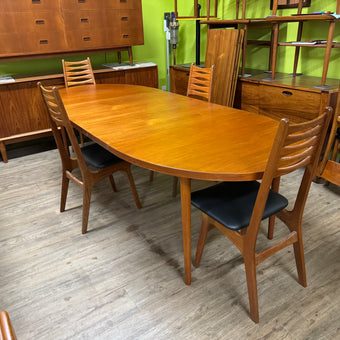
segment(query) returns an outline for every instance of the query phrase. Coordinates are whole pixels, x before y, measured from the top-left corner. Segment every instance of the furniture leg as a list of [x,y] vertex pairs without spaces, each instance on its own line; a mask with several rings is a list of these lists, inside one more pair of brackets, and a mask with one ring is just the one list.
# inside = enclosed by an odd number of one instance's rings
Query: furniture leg
[[64,173],[62,179],[61,194],[60,211],[60,212],[64,212],[65,210],[65,208],[67,196],[69,184],[69,179]]
[[194,264],[195,267],[198,267],[200,263],[204,248],[207,234],[209,229],[208,230],[209,224],[209,220],[207,215],[203,213],[202,214],[202,220],[200,232],[198,241],[197,246],[195,259]]
[[301,233],[298,233],[298,240],[297,242],[293,244],[296,264],[298,274],[299,282],[303,287],[307,286],[306,274],[305,265],[304,253]]
[[84,234],[87,232],[87,228],[89,215],[90,204],[92,188],[92,185],[88,185],[88,187],[84,185],[83,188],[83,203],[82,222],[82,234]]
[[133,177],[131,171],[130,167],[123,173],[125,173],[128,179],[129,184],[133,195],[134,197],[135,203],[138,209],[141,209],[142,207],[136,188]]
[[245,267],[246,276],[248,291],[250,310],[250,316],[252,320],[256,323],[260,322],[259,321],[258,301],[257,286],[256,272],[255,257],[251,255],[247,257],[244,257]]
[[183,246],[184,256],[185,281],[185,284],[190,285],[191,283],[191,179],[187,178],[180,178],[181,196],[182,221]]
[[154,171],[150,170],[149,181],[152,182],[154,178]]
[[112,188],[114,192],[117,192],[117,190],[114,179],[112,175],[110,175],[109,178]]
[[[267,238],[269,239],[273,239],[274,228],[275,224],[275,215],[273,215],[269,217],[268,227],[268,231]],[[280,178],[281,177],[278,177],[274,179],[272,183],[272,187],[271,187],[275,192],[279,192]]]
[[133,65],[133,59],[132,48],[133,47],[129,46],[127,47],[129,56],[130,64],[132,67]]
[[5,143],[2,141],[0,141],[0,150],[2,158],[4,163],[8,163],[8,159],[6,150]]
[[332,44],[334,35],[335,26],[335,22],[330,22],[329,30],[328,35],[326,48],[324,61],[322,77],[321,82],[321,86],[325,86],[326,83],[326,79],[328,71],[330,57],[332,48]]
[[271,77],[274,81],[275,77],[276,67],[277,56],[278,42],[279,28],[279,24],[277,23],[275,23],[273,29],[273,40],[272,44],[273,44],[272,56],[272,60],[271,69],[272,73]]

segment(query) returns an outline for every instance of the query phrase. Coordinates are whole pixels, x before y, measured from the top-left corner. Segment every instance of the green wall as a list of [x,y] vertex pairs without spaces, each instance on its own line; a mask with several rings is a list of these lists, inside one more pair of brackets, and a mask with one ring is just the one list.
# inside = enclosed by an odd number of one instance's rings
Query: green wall
[[[164,12],[174,12],[174,0],[142,0],[144,29],[144,45],[133,47],[134,60],[154,62],[158,65],[160,87],[166,84],[166,46],[165,33],[163,29],[163,20]],[[15,61],[0,63],[0,74],[19,74],[43,71],[61,70],[61,58],[48,58],[50,59]],[[179,37],[179,42],[176,55],[178,64],[195,62],[195,20],[180,20]],[[308,75],[321,76],[323,64],[324,48],[309,48],[301,48],[301,57],[298,71]],[[269,49],[264,47],[256,47],[249,45],[247,53],[247,61],[246,66],[265,70],[268,65]],[[328,22],[305,22],[303,40],[326,39],[328,28]],[[277,72],[292,72],[294,54],[294,47],[280,47],[278,53]],[[247,0],[247,17],[264,17],[271,14],[269,6],[269,0]],[[235,15],[235,0],[219,0],[218,17],[222,19],[233,19]],[[280,25],[280,41],[292,41],[296,40],[297,23]],[[336,0],[329,0],[326,8],[323,4],[325,0],[311,0],[312,8],[303,8],[303,13],[308,13],[319,10],[335,10]],[[332,49],[331,61],[328,73],[328,78],[339,78],[337,64],[340,54],[340,49]],[[117,60],[116,53],[104,53],[91,55],[91,62],[96,65]],[[187,16],[193,13],[194,0],[178,0],[178,10],[180,15]],[[249,30],[249,38],[260,39],[270,39],[270,29]],[[206,44],[206,25],[201,26],[201,60],[204,60]],[[278,15],[287,15],[296,12],[296,8],[292,10],[279,10]],[[334,40],[340,41],[340,26],[336,25]],[[206,13],[205,0],[201,0],[202,8],[202,14]],[[124,52],[122,56],[127,62],[129,56]],[[87,55],[68,58],[76,60]]]

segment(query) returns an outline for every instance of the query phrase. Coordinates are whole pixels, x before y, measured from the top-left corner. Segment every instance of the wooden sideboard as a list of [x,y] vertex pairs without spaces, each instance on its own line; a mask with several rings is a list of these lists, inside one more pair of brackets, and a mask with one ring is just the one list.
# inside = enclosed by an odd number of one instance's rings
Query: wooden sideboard
[[142,10],[141,0],[15,0],[2,0],[0,16],[0,58],[37,57],[43,55],[68,54],[74,52],[88,51],[109,50],[129,50],[132,63],[131,46],[144,44]]
[[275,80],[270,80],[270,74],[254,70],[248,70],[249,73],[254,74],[250,77],[241,77],[238,81],[234,106],[241,109],[269,116],[275,119],[287,118],[296,123],[311,120],[323,113],[324,108],[329,105],[335,108],[337,99],[339,84],[339,79],[328,79],[328,88],[317,88],[321,83],[321,78],[308,76],[293,76],[277,72]]
[[[0,150],[3,161],[7,162],[6,144],[42,137],[51,134],[47,115],[39,92],[37,88],[37,82],[41,81],[44,86],[64,86],[64,81],[63,74],[59,73],[55,74],[41,75],[22,76],[15,78],[15,82],[1,83],[0,86]],[[95,77],[98,84],[105,83],[131,84],[148,86],[158,88],[158,73],[157,66],[148,66],[118,70],[109,69],[109,68],[94,70]]]

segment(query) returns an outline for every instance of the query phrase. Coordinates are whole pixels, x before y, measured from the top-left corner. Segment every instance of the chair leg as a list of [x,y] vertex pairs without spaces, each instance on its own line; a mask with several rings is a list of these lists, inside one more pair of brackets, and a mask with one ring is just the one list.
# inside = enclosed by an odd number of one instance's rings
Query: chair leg
[[112,175],[110,175],[109,178],[112,188],[114,192],[117,192],[117,190],[114,179]]
[[150,171],[149,181],[152,182],[154,178],[154,172],[152,171]]
[[132,175],[130,167],[123,173],[125,173],[128,179],[129,184],[133,195],[134,197],[135,203],[138,209],[141,209],[142,207],[142,206],[139,199],[138,193],[136,189],[135,183]]
[[255,257],[253,256],[249,256],[249,258],[244,257],[245,267],[246,276],[248,291],[250,310],[250,318],[256,323],[260,322],[259,321],[258,300],[257,287],[256,270]]
[[202,213],[202,220],[200,232],[197,246],[195,259],[194,264],[195,267],[199,267],[199,266],[203,252],[208,231],[209,229],[209,219],[207,215]]
[[60,212],[64,212],[65,210],[65,208],[67,196],[69,184],[69,178],[67,178],[65,174],[63,174],[62,181],[61,195]]
[[91,196],[92,190],[92,186],[88,186],[87,188],[84,184],[83,189],[83,202],[82,221],[82,234],[85,234],[87,231],[88,222],[90,205]]
[[274,228],[275,224],[275,215],[273,215],[269,217],[268,224],[268,231],[267,238],[271,240],[272,239],[273,239]]
[[178,184],[178,177],[173,177],[173,194],[172,192],[173,197],[176,197],[177,195],[178,190],[177,192]]
[[80,131],[79,134],[81,147],[85,146],[84,145],[84,137],[82,133]]
[[299,283],[304,287],[308,286],[307,285],[306,273],[305,264],[304,254],[302,238],[300,234],[297,242],[293,244],[296,264],[298,275]]

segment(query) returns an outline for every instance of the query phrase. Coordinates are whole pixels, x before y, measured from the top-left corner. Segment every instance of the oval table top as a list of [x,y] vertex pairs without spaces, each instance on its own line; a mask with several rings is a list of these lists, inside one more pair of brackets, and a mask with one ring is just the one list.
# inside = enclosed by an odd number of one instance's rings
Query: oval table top
[[110,84],[97,84],[60,89],[60,93],[66,110],[73,124],[83,133],[116,155],[133,164],[156,171],[179,177],[195,179],[235,181],[261,179],[278,126],[277,121],[265,116],[198,100],[153,88],[134,85]]

